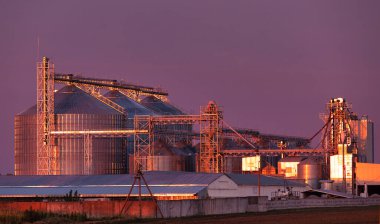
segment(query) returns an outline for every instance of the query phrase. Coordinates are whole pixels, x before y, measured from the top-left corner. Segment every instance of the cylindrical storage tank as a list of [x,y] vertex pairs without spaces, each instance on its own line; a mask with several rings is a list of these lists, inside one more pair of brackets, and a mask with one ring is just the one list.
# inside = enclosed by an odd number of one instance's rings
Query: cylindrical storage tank
[[317,157],[310,157],[302,161],[297,165],[298,175],[298,179],[304,179],[306,184],[307,184],[314,189],[318,189],[319,187],[319,181],[322,177],[322,166],[321,159]]
[[335,181],[331,180],[320,180],[321,185],[321,189],[324,190],[333,190],[333,182]]
[[[163,101],[154,96],[147,96],[139,102],[140,104],[154,112],[157,115],[185,115],[185,113],[173,105],[168,102]],[[190,146],[192,142],[188,140],[191,139],[193,126],[192,124],[155,124],[155,130],[162,133],[174,133],[178,132],[182,134],[177,136],[176,137],[176,142],[188,142]],[[171,143],[168,140],[167,143]]]
[[[53,143],[53,150],[56,157],[56,165],[52,171],[53,174],[64,175],[103,174],[111,174],[126,173],[126,153],[123,139],[106,136],[82,134],[61,134],[54,136]],[[77,131],[100,130],[117,130],[124,129],[125,123],[125,116],[97,99],[74,86],[66,86],[55,93],[54,105],[54,131]],[[35,106],[20,114],[15,117],[15,175],[37,175],[37,166],[36,119],[36,106]],[[85,157],[85,152],[89,152],[89,157]]]
[[127,118],[126,125],[127,129],[133,129],[134,127],[134,117],[137,115],[155,115],[155,113],[151,110],[140,104],[132,99],[129,98],[120,92],[116,90],[112,90],[112,91],[107,92],[104,96],[109,99],[116,103],[127,111]]
[[[187,148],[174,148],[168,145],[162,141],[157,141],[154,147],[154,154],[153,159],[148,160],[148,156],[143,156],[138,160],[143,163],[143,167],[147,167],[149,171],[195,171],[195,157],[193,149]],[[135,158],[133,154],[129,154],[129,172],[132,173],[135,171],[134,162]],[[146,164],[152,162],[154,164]]]
[[[165,155],[157,155],[153,156],[153,168],[149,167],[149,171],[190,171],[188,167],[186,165],[188,159],[190,159],[186,156],[170,155],[171,156]],[[129,158],[129,173],[133,173],[134,171],[134,155],[130,153]],[[143,168],[147,166],[148,157],[146,156],[142,156],[141,160],[143,164]]]
[[163,156],[154,156],[154,159],[153,170],[162,171],[185,171],[185,162],[186,162],[184,157],[175,155],[167,156]]
[[37,152],[36,150],[37,146],[37,142],[36,115],[36,107],[33,108],[35,109],[32,114],[29,110],[25,112],[15,116],[14,129],[15,138],[14,139],[15,167],[14,165],[15,175],[36,175],[37,167]]

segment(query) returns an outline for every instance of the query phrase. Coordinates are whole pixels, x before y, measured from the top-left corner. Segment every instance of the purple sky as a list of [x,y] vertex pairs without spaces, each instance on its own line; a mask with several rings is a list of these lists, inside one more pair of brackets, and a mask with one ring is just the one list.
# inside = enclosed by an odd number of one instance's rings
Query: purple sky
[[[347,0],[337,1],[164,1],[77,1],[10,1],[0,0],[0,101],[3,105],[0,114],[1,127],[0,132],[1,153],[0,160],[0,173],[13,172],[13,116],[33,105],[36,99],[36,82],[37,36],[40,40],[40,56],[47,55],[55,63],[57,72],[79,73],[86,76],[120,79],[144,85],[159,86],[167,90],[173,103],[191,113],[199,113],[199,107],[212,99],[224,107],[225,120],[233,126],[257,129],[261,132],[310,137],[323,125],[318,114],[324,111],[326,102],[332,97],[346,97],[353,105],[353,111],[361,115],[366,114],[374,121],[380,122],[380,1]],[[379,144],[380,132],[375,132],[375,146]],[[377,162],[380,162],[380,153],[377,153]]]

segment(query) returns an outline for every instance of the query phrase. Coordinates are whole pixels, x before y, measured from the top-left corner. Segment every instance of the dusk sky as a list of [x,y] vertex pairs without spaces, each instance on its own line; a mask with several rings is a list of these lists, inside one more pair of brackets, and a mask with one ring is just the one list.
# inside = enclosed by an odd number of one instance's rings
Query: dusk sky
[[117,79],[144,85],[160,87],[168,91],[171,102],[189,113],[199,114],[199,107],[213,99],[223,107],[224,119],[233,126],[256,129],[265,133],[310,137],[324,125],[318,115],[325,111],[327,101],[333,97],[345,97],[353,106],[352,110],[360,115],[368,115],[375,123],[375,144],[376,162],[380,162],[380,132],[377,128],[380,121],[380,1],[353,0],[329,1],[203,1],[12,1],[0,0],[0,100],[2,107],[0,114],[0,173],[13,172],[14,116],[36,103],[36,80],[37,38],[40,43],[39,57],[48,56],[56,66],[56,72],[74,73],[92,77]]

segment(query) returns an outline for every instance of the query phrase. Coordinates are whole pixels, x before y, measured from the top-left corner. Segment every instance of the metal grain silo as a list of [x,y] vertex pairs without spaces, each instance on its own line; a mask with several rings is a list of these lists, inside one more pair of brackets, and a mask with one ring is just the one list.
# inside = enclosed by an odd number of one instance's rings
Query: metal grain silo
[[146,107],[130,98],[129,98],[120,92],[116,90],[112,90],[112,91],[107,92],[104,96],[111,100],[119,105],[124,108],[127,113],[127,124],[126,128],[133,129],[134,124],[133,120],[135,115],[155,115],[155,112],[154,112]]
[[298,170],[298,179],[304,179],[306,184],[317,190],[319,187],[319,181],[322,177],[322,166],[321,159],[317,157],[308,157],[308,158],[304,160],[299,163],[297,168]]
[[15,175],[37,175],[37,152],[36,148],[37,144],[37,135],[36,122],[37,124],[36,115],[36,108],[35,106],[30,109],[20,114],[15,116],[14,125],[14,132],[15,136],[14,140],[15,164]]
[[184,115],[184,111],[183,113],[182,111],[171,104],[167,102],[165,102],[153,96],[148,96],[141,100],[141,104],[153,111],[157,114],[162,115]]
[[[174,148],[170,146],[164,142],[159,141],[155,144],[154,149],[153,165],[151,168],[152,171],[188,171],[195,172],[195,148],[185,146],[182,148]],[[129,169],[131,173],[134,169],[134,156],[130,154],[129,159]],[[145,156],[145,162],[147,159]],[[143,161],[144,163],[144,156]]]
[[[177,143],[182,142],[186,142],[187,144],[191,144],[191,141],[190,141],[192,133],[192,124],[162,124],[155,126],[156,131],[163,133],[167,132],[167,136],[171,135],[172,141]],[[157,115],[168,115],[166,116],[175,115],[185,115],[185,113],[179,109],[168,102],[165,102],[153,96],[148,96],[141,100],[141,104],[147,108],[151,110]],[[176,133],[181,133],[181,135],[174,134]]]
[[[117,138],[106,136],[101,136],[71,135],[55,135],[53,148],[56,155],[57,164],[54,171],[55,174],[68,175],[93,174],[114,174],[126,172],[126,156],[125,147],[121,138]],[[66,86],[55,93],[54,110],[54,121],[55,131],[77,131],[100,130],[117,130],[124,129],[125,123],[125,116],[102,102],[74,86]],[[15,175],[37,175],[36,116],[36,106],[33,107],[15,117]],[[84,150],[87,146],[92,157],[90,165],[86,172],[84,157]]]
[[[126,124],[126,128],[129,129],[134,129],[134,117],[137,115],[150,115],[152,116],[156,114],[151,110],[140,104],[134,100],[126,96],[119,91],[115,90],[111,91],[107,92],[104,96],[111,100],[120,106],[123,107],[127,114]],[[126,150],[126,167],[129,168],[129,161],[128,156],[133,153],[134,145],[134,135],[125,138]]]

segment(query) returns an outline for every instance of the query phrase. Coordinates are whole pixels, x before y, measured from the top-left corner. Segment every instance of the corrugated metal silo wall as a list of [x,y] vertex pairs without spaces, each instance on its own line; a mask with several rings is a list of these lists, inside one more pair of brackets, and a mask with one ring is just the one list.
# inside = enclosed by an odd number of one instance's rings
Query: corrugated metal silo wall
[[[37,175],[37,159],[36,136],[36,115],[17,115],[15,119],[15,175]],[[127,165],[125,138],[99,137],[91,137],[92,164],[90,168],[90,174],[118,174],[127,172]],[[59,131],[92,130],[113,130],[124,129],[125,121],[123,115],[111,114],[57,114],[55,117],[55,130]],[[58,170],[57,174],[66,175],[79,175],[84,174],[84,148],[85,136],[71,135],[61,136],[55,138],[55,144],[58,154]]]
[[36,175],[37,167],[37,154],[36,147],[37,143],[36,141],[37,137],[36,128],[36,115],[15,115],[14,132],[14,142],[15,164],[15,175]]
[[[153,159],[153,164],[152,171],[180,171],[195,172],[195,160],[194,155],[190,156],[176,155],[169,155],[171,156],[163,155],[165,156],[159,155],[155,155]],[[132,173],[134,172],[134,155],[129,155],[129,172]],[[145,168],[147,163],[148,159],[148,158],[144,156],[142,161],[144,166]]]
[[[90,168],[90,174],[113,174],[126,173],[126,153],[122,138],[103,137],[93,136],[91,139],[92,161],[92,165]],[[60,131],[77,130],[118,130],[123,129],[125,122],[123,115],[111,114],[58,114],[56,117],[56,130]],[[60,174],[65,175],[83,174],[84,170],[84,158],[85,136],[62,136],[56,139],[57,147],[59,152],[60,170]]]

